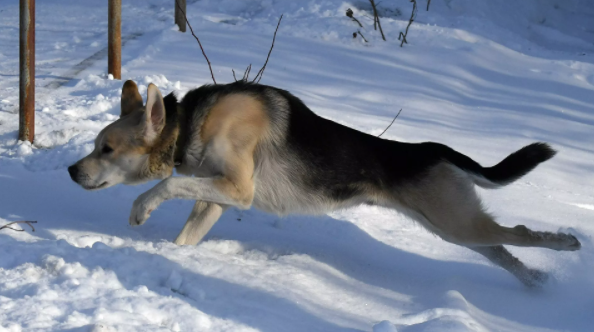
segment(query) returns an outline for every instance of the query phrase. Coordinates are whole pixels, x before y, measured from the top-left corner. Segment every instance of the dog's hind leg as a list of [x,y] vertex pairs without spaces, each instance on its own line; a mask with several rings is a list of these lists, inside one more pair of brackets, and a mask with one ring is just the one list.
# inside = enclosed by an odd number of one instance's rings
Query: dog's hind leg
[[535,231],[529,229],[523,225],[519,225],[512,228],[504,227],[500,226],[501,229],[502,243],[518,246],[533,247],[539,247],[562,251],[573,251],[578,250],[582,247],[578,239],[573,235],[565,233],[558,233]]
[[174,243],[178,245],[196,245],[208,232],[217,221],[228,206],[209,202],[197,201],[194,206],[188,219],[182,230],[175,240]]
[[425,179],[416,187],[406,188],[407,196],[401,195],[401,199],[424,217],[419,219],[427,228],[449,242],[468,247],[485,247],[501,245],[510,245],[526,247],[538,247],[571,251],[580,249],[580,243],[572,234],[533,231],[522,225],[511,227],[500,226],[491,215],[483,210],[481,201],[474,188],[474,184],[468,181],[468,177],[455,168],[446,164],[435,166],[427,175]]
[[548,275],[544,272],[526,267],[520,260],[515,257],[506,249],[501,244],[496,246],[480,247],[470,247],[468,248],[488,258],[490,261],[511,273],[527,286],[532,287],[541,285],[548,279]]
[[506,227],[499,225],[487,212],[479,211],[472,220],[465,230],[467,241],[458,244],[465,244],[470,247],[480,246],[511,245],[525,247],[538,247],[551,249],[561,251],[572,251],[579,250],[581,245],[575,236],[565,233],[556,233],[530,230],[525,225],[520,225],[513,227]]

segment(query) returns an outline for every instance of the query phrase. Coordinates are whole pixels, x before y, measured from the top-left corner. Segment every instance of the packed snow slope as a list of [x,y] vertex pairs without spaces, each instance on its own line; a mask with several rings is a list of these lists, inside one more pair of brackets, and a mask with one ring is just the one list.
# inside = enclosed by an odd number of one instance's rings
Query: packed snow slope
[[[122,82],[106,76],[107,1],[46,0],[37,2],[36,129],[35,145],[17,142],[18,114],[18,1],[0,0],[0,225],[16,220],[38,220],[35,232],[0,231],[0,331],[324,331],[591,331],[594,324],[594,35],[594,2],[587,0],[433,0],[428,12],[423,0],[403,48],[397,38],[406,27],[412,4],[406,0],[380,2],[379,10],[386,43],[374,29],[367,1],[188,0],[188,17],[202,41],[219,83],[232,82],[232,68],[241,76],[246,65],[253,64],[252,78],[265,60],[279,15],[285,14],[262,83],[284,88],[302,98],[317,114],[365,132],[379,135],[401,108],[403,112],[383,137],[410,142],[436,141],[450,145],[485,165],[495,164],[512,151],[534,141],[549,141],[560,154],[517,182],[497,191],[480,191],[490,211],[506,226],[524,224],[533,229],[572,232],[583,243],[580,252],[557,252],[543,249],[509,248],[529,266],[551,273],[550,281],[541,289],[526,289],[514,277],[469,250],[446,243],[398,213],[374,207],[361,207],[321,216],[274,217],[255,210],[227,212],[199,246],[179,247],[171,244],[190,211],[192,202],[170,201],[160,207],[143,227],[130,228],[127,221],[133,199],[155,183],[132,187],[120,186],[88,193],[70,181],[65,168],[92,150],[95,134],[118,117]],[[212,81],[205,61],[191,33],[179,33],[173,23],[173,3],[169,0],[126,0],[122,6],[123,78],[136,80],[143,94],[151,81],[165,93],[185,91]],[[361,29],[344,14],[348,7],[364,25]],[[351,37],[358,30],[369,40]]]

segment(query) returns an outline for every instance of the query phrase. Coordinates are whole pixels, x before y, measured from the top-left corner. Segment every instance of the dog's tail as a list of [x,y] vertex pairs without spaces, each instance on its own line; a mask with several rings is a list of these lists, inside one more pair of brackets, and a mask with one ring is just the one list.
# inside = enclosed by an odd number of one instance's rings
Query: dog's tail
[[491,167],[483,167],[468,157],[453,150],[446,154],[446,159],[450,162],[468,173],[473,179],[475,184],[481,187],[492,189],[507,185],[519,179],[531,171],[539,164],[550,159],[556,154],[555,150],[545,143],[537,142],[524,147],[517,151],[511,154],[499,163]]

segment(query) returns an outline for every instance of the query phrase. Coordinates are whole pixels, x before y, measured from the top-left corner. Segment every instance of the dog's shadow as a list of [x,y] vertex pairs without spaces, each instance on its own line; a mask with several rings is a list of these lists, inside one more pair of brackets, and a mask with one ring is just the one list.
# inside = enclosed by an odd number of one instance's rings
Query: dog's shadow
[[[499,316],[532,327],[567,329],[567,321],[573,321],[575,313],[567,311],[556,316],[543,317],[542,313],[552,306],[550,302],[541,299],[547,296],[546,284],[544,290],[526,288],[508,272],[487,262],[482,256],[486,264],[479,264],[456,261],[455,257],[447,261],[433,259],[393,247],[378,240],[351,222],[326,216],[295,216],[280,218],[254,210],[242,211],[232,209],[226,212],[203,241],[235,240],[241,243],[245,250],[255,249],[266,253],[273,258],[285,255],[307,255],[314,261],[308,268],[316,272],[329,283],[339,285],[346,291],[353,291],[367,296],[380,297],[386,306],[404,308],[408,305],[399,295],[413,299],[414,303],[427,310],[443,305],[449,291],[455,290],[461,293],[468,303],[489,315]],[[165,210],[161,215],[155,215],[154,226],[163,229],[159,234],[148,229],[144,235],[157,241],[159,235],[174,239],[184,222],[173,221]],[[339,273],[328,273],[319,263],[329,266]],[[378,295],[377,288],[395,292],[390,294]],[[571,296],[561,294],[560,302],[571,301]],[[347,275],[351,280],[346,281],[339,274]],[[361,283],[375,287],[360,287]],[[419,225],[419,233],[425,231]],[[511,302],[515,305],[500,305]]]
[[[378,293],[367,287],[359,287],[357,282],[395,292],[384,296],[382,300],[386,306],[403,308],[407,306],[406,301],[396,300],[399,294],[412,298],[414,303],[428,310],[445,304],[444,300],[452,289],[460,292],[469,304],[488,314],[501,317],[533,327],[566,329],[568,323],[577,317],[569,310],[556,316],[545,317],[540,313],[550,310],[551,302],[542,299],[551,295],[548,288],[556,286],[547,284],[543,289],[528,289],[508,272],[487,262],[485,258],[477,256],[487,264],[479,264],[457,261],[455,256],[450,260],[434,259],[396,248],[378,240],[351,222],[326,216],[293,216],[285,218],[274,217],[255,210],[244,212],[230,210],[204,240],[221,238],[239,241],[247,248],[252,248],[266,252],[272,255],[303,254],[336,270],[337,274],[328,273],[313,263],[311,268],[325,277],[328,282],[339,285],[348,291],[352,289],[359,293],[377,297]],[[572,301],[571,295],[557,293],[558,289],[554,289],[559,297],[557,304]],[[343,274],[358,282],[346,281],[339,274]],[[418,232],[426,232],[420,226]],[[514,305],[502,305],[511,301]]]

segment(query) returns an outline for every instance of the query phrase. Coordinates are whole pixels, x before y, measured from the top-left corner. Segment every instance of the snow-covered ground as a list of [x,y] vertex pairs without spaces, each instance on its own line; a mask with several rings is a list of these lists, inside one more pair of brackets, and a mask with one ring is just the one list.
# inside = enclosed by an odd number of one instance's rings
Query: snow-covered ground
[[[469,250],[443,242],[400,214],[375,207],[361,207],[320,217],[296,216],[281,218],[254,211],[229,210],[197,247],[179,247],[169,242],[177,235],[190,211],[192,202],[170,201],[161,206],[143,227],[131,228],[126,221],[134,198],[154,183],[133,187],[118,186],[97,192],[85,192],[70,180],[65,168],[90,151],[96,133],[118,117],[121,82],[106,77],[107,1],[46,0],[37,2],[36,144],[16,142],[18,123],[18,1],[0,0],[0,225],[16,220],[38,220],[35,233],[0,230],[0,331],[376,331],[591,331],[594,324],[594,35],[594,3],[589,0],[433,0],[427,13],[424,0],[408,35],[409,44],[399,48],[398,33],[405,29],[412,5],[407,0],[381,1],[382,24],[387,42],[373,29],[367,1],[210,0],[188,1],[188,18],[203,42],[219,83],[232,82],[232,67],[239,75],[250,62],[257,71],[265,60],[279,15],[285,13],[262,83],[289,89],[320,115],[369,133],[379,134],[402,107],[402,113],[384,137],[406,141],[440,141],[489,166],[530,141],[548,141],[559,151],[559,155],[516,183],[496,191],[480,191],[490,209],[504,225],[524,224],[536,230],[570,231],[583,243],[579,252],[556,252],[543,249],[509,248],[529,266],[550,272],[551,281],[539,290],[526,289],[514,277]],[[173,24],[173,3],[169,0],[125,0],[122,7],[123,78],[137,81],[143,94],[151,81],[165,93],[185,90],[211,82],[209,70],[192,35],[179,33]],[[369,43],[351,37],[358,27],[343,14],[350,7],[365,26],[361,31]]]

